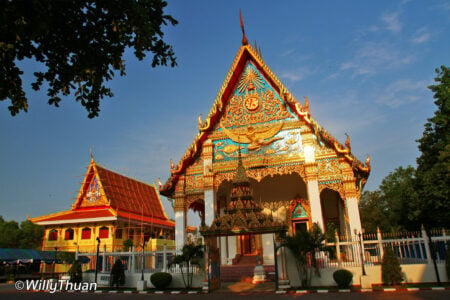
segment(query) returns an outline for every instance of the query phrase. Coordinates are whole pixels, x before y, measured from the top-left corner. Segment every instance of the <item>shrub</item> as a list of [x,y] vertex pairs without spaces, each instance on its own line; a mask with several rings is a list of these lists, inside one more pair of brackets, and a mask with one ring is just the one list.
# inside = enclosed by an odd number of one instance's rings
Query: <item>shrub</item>
[[114,264],[111,270],[111,286],[116,286],[117,289],[119,285],[123,285],[125,282],[125,275],[124,268],[120,259],[117,259]]
[[400,264],[397,257],[391,247],[387,247],[384,249],[384,253],[381,266],[382,276],[382,280],[385,285],[390,285],[394,284],[395,285],[399,283],[403,280],[403,276]]
[[150,279],[155,288],[159,290],[163,290],[169,286],[172,280],[172,275],[169,273],[161,272],[156,273],[152,274]]
[[77,260],[75,260],[72,265],[68,271],[68,273],[70,276],[70,281],[76,283],[80,283],[82,280],[82,270],[81,263]]
[[333,278],[334,280],[337,284],[339,288],[349,288],[352,281],[353,276],[352,272],[349,271],[345,269],[339,269],[341,270],[336,270],[333,274]]

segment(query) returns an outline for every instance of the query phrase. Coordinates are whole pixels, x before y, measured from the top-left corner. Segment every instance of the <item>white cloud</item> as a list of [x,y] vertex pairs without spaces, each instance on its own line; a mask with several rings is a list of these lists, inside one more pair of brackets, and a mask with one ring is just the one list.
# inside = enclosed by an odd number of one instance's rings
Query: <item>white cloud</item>
[[317,68],[315,69],[311,69],[307,67],[303,67],[293,70],[285,70],[277,73],[281,74],[280,75],[280,78],[288,79],[289,80],[294,81],[294,82],[303,80],[303,79],[308,77],[317,72]]
[[299,81],[305,78],[304,74],[297,73],[292,71],[288,71],[281,73],[281,78],[284,78],[293,81]]
[[403,26],[399,19],[399,12],[394,12],[392,13],[386,13],[382,15],[381,20],[382,20],[384,24],[386,29],[394,33],[398,33],[401,31]]
[[410,79],[400,79],[388,85],[383,91],[383,93],[378,96],[377,103],[386,105],[392,108],[396,108],[403,105],[413,103],[418,101],[424,98],[427,90],[426,86],[430,83],[424,80],[418,81],[414,81]]
[[411,41],[412,42],[416,44],[421,44],[426,42],[430,39],[431,35],[431,34],[427,29],[426,27],[422,27],[416,31]]
[[411,55],[407,55],[399,50],[391,44],[379,42],[366,42],[356,49],[356,52],[352,60],[342,63],[340,67],[341,70],[353,70],[354,75],[373,75],[382,70],[388,70],[403,65],[408,65],[414,61],[414,57]]

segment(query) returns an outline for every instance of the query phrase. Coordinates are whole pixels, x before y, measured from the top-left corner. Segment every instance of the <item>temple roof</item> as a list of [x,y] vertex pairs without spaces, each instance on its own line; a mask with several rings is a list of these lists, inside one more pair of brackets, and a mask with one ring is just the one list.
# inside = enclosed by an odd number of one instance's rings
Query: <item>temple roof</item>
[[226,77],[209,113],[204,121],[199,120],[199,132],[177,165],[171,169],[171,174],[167,181],[160,189],[161,194],[170,197],[178,180],[187,167],[193,163],[198,155],[201,151],[202,145],[219,122],[223,114],[231,96],[248,61],[252,62],[258,70],[267,80],[271,86],[283,99],[286,104],[294,113],[296,118],[305,122],[311,129],[314,134],[318,139],[332,148],[341,156],[345,158],[352,165],[354,172],[364,179],[363,186],[370,172],[370,158],[367,159],[365,164],[358,160],[351,152],[349,138],[344,145],[339,142],[313,119],[310,115],[308,101],[303,107],[299,102],[288,90],[267,66],[256,49],[254,49],[251,45],[243,43],[240,48]]
[[58,222],[71,223],[80,222],[103,221],[123,219],[136,221],[169,227],[174,227],[174,222],[168,219],[163,207],[156,187],[132,178],[128,177],[107,169],[98,164],[92,159],[89,165],[76,200],[70,210],[33,218],[32,221],[38,224],[55,224]]

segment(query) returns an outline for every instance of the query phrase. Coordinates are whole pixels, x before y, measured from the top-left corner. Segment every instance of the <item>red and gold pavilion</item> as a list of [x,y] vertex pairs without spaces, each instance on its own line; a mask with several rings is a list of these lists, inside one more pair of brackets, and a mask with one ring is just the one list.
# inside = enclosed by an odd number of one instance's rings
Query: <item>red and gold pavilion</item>
[[233,264],[239,256],[262,254],[264,264],[273,264],[273,234],[256,229],[247,234],[231,235],[254,223],[250,219],[234,220],[230,210],[234,202],[236,186],[235,178],[240,154],[254,202],[276,224],[282,223],[291,235],[301,228],[309,228],[314,221],[324,230],[332,222],[340,234],[352,235],[362,231],[358,205],[362,190],[370,173],[370,157],[363,163],[351,153],[349,136],[343,145],[315,121],[310,112],[308,99],[302,104],[294,97],[265,63],[257,49],[249,45],[244,33],[242,44],[205,120],[199,117],[198,133],[177,165],[171,164],[171,175],[160,189],[160,193],[174,200],[176,234],[175,241],[177,249],[185,243],[186,237],[187,211],[191,209],[200,210],[205,228],[210,228],[208,232],[217,232],[216,244],[220,251],[221,264]]
[[164,245],[173,246],[174,232],[174,221],[168,219],[160,199],[159,192],[156,187],[129,177],[116,173],[101,166],[92,158],[77,197],[70,210],[55,213],[30,219],[34,223],[45,227],[45,232],[42,250],[75,252],[77,251],[94,253],[97,246],[97,236],[100,240],[102,251],[121,251],[124,247],[124,241],[130,239],[135,247],[139,248],[143,241],[147,241],[152,237],[152,243],[147,244],[146,250],[154,250],[158,247],[157,243],[164,239]]

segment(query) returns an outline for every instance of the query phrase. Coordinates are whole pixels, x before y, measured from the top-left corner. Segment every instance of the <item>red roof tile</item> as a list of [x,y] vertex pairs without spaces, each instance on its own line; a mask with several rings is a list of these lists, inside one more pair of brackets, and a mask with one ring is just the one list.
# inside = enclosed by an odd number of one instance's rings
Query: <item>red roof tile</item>
[[130,212],[139,216],[142,214],[145,216],[161,220],[167,220],[166,216],[155,187],[128,177],[119,174],[104,168],[96,164],[96,168],[98,172],[99,179],[105,192],[107,198],[110,202],[110,206],[119,212]]
[[141,221],[158,225],[165,226],[172,228],[176,225],[175,224],[174,221],[168,220],[162,220],[144,216],[138,215],[131,213],[120,211],[118,211],[118,216],[127,219],[135,220],[140,222]]
[[112,217],[115,215],[107,209],[103,209],[87,210],[79,210],[65,211],[37,218],[35,218],[37,222],[43,222],[64,220],[85,219],[97,218],[108,217]]

